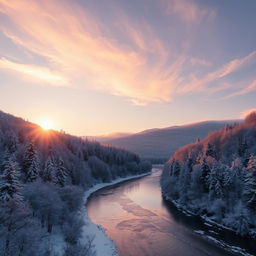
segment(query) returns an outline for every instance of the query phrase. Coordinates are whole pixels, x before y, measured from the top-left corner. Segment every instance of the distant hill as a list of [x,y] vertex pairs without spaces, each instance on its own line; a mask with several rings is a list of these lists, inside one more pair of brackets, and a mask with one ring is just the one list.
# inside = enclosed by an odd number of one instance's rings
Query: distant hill
[[117,138],[109,137],[111,138],[102,137],[94,138],[104,144],[108,144],[112,146],[120,147],[128,150],[134,152],[143,158],[162,159],[167,159],[179,148],[187,144],[195,142],[198,138],[202,139],[208,135],[208,133],[219,129],[223,127],[227,124],[232,124],[236,122],[241,122],[238,120],[227,120],[223,121],[206,121],[185,125],[179,126],[175,126],[164,128],[159,128],[147,130],[137,133],[130,135]]
[[111,139],[111,140],[121,138],[126,137],[130,135],[131,135],[131,133],[127,133],[117,132],[118,133],[114,133],[98,136],[87,136],[83,137],[86,138],[90,140],[95,140],[101,143],[105,143],[103,142],[108,141]]

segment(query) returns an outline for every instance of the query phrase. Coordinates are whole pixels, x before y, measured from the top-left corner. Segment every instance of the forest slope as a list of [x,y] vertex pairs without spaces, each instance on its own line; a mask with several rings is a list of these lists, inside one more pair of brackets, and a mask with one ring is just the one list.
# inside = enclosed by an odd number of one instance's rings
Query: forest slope
[[188,145],[179,149],[175,153],[166,164],[161,179],[162,190],[164,197],[174,202],[184,209],[199,215],[203,215],[218,223],[230,228],[242,235],[255,234],[256,222],[256,118],[256,113],[252,112],[242,123],[228,126],[210,134],[203,140],[193,144]]
[[[10,255],[15,256],[30,255],[41,256],[46,255],[85,256],[93,255],[93,248],[91,248],[91,238],[86,242],[80,243],[84,221],[79,211],[83,205],[83,199],[84,191],[97,183],[108,182],[117,178],[146,172],[151,169],[150,164],[141,161],[136,154],[123,150],[107,146],[102,146],[96,142],[92,142],[73,136],[55,131],[45,131],[36,125],[0,111],[0,255]],[[60,241],[64,245],[57,255],[52,246],[57,247]],[[58,237],[58,242],[51,243],[54,237]]]

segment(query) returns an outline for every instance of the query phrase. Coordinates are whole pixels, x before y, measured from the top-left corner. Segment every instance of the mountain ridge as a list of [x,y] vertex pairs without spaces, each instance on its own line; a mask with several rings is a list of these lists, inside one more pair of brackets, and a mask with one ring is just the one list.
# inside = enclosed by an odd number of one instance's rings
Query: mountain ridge
[[126,136],[121,137],[117,138],[111,138],[102,140],[99,136],[95,139],[104,144],[122,148],[132,151],[139,155],[143,158],[160,159],[166,160],[172,154],[180,147],[187,144],[192,143],[199,138],[202,139],[207,136],[209,132],[220,129],[226,125],[228,125],[241,122],[241,120],[234,119],[236,120],[210,120],[197,122],[178,126],[173,126],[162,128],[155,128],[146,130]]

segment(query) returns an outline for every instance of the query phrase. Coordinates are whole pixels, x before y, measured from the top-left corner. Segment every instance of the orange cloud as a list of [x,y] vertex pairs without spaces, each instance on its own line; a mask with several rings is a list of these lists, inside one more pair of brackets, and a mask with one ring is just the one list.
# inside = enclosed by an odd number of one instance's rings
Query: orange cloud
[[58,85],[65,85],[67,82],[65,78],[57,74],[56,74],[47,68],[43,67],[39,67],[32,65],[21,64],[13,62],[3,58],[1,58],[0,61],[0,69],[5,69],[18,72],[18,73],[29,76],[29,78],[34,78],[43,81],[45,81],[51,84]]
[[[20,1],[12,1],[0,0],[0,12],[9,17],[12,23],[0,25],[1,30],[17,44],[27,49],[48,59],[50,68],[63,73],[65,77],[69,77],[71,81],[83,81],[83,86],[98,90],[102,90],[114,94],[128,97],[139,104],[151,101],[169,101],[174,89],[171,84],[177,80],[176,61],[171,65],[166,66],[166,60],[169,58],[168,51],[165,46],[148,26],[144,24],[137,25],[132,22],[125,16],[120,17],[120,21],[118,25],[121,29],[120,33],[125,33],[131,42],[133,47],[128,44],[121,43],[107,36],[108,27],[95,17],[93,17],[83,9],[78,8],[75,4],[62,1],[61,4],[56,0],[50,1],[32,1],[28,0]],[[21,72],[17,65],[15,70]],[[154,62],[150,61],[154,58]]]

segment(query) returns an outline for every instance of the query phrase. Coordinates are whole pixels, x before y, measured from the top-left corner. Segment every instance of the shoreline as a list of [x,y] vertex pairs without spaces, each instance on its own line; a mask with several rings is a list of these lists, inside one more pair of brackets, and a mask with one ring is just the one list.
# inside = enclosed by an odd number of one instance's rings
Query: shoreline
[[[240,235],[236,233],[234,229],[225,226],[215,221],[204,215],[202,215],[196,214],[191,211],[184,208],[176,201],[167,196],[162,193],[163,199],[174,206],[181,213],[187,216],[187,217],[191,217],[192,216],[197,217],[201,220],[203,225],[210,226],[214,226],[219,229],[225,230],[231,232],[239,237]],[[219,240],[211,236],[205,234],[205,232],[201,230],[194,230],[195,233],[205,239],[228,251],[229,252],[233,253],[234,255],[243,256],[253,256],[253,255],[249,253],[243,248],[230,245],[222,240]],[[250,237],[250,239],[255,239],[254,237]]]
[[83,228],[81,243],[83,243],[83,241],[87,241],[88,237],[93,237],[92,245],[95,252],[95,256],[117,256],[119,255],[117,251],[116,246],[113,240],[107,236],[106,231],[101,225],[96,224],[91,221],[88,215],[86,205],[87,207],[88,200],[95,192],[107,187],[121,183],[127,181],[144,177],[152,174],[157,167],[152,167],[151,171],[149,172],[137,175],[134,175],[116,179],[111,182],[107,183],[100,183],[95,185],[85,192],[84,197],[84,203],[85,209],[84,207],[82,213],[84,216],[84,220],[85,224]]

